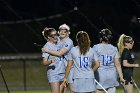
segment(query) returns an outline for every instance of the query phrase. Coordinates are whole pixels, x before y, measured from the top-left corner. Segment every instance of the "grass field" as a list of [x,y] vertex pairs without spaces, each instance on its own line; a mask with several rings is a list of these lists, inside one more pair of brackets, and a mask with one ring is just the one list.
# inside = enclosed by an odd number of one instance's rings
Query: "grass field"
[[[49,90],[37,90],[33,91],[32,89],[32,91],[30,90],[28,91],[10,91],[10,93],[51,93],[51,91]],[[120,88],[116,90],[118,91],[115,93],[124,93],[122,88]],[[9,93],[6,91],[0,91],[0,93]],[[135,89],[134,88],[134,93],[138,93],[139,92]],[[68,93],[70,93],[69,89],[67,92]],[[94,93],[94,92],[93,91],[93,93]]]
[[[9,93],[51,93],[51,91],[43,90],[41,91],[14,91]],[[122,90],[118,90],[117,93],[123,93],[123,91]],[[6,92],[0,92],[1,93],[8,93]],[[67,93],[70,93],[68,90]]]

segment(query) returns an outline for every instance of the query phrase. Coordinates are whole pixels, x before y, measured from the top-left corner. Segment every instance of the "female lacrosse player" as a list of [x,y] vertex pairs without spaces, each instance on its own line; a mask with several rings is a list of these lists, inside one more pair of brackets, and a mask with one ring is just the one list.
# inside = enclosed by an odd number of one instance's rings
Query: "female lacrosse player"
[[118,52],[117,48],[110,44],[109,44],[112,37],[112,34],[110,30],[108,29],[103,29],[103,31],[102,29],[100,33],[99,31],[99,35],[100,43],[98,44],[93,46],[93,51],[95,51],[96,55],[96,57],[97,55],[100,63],[100,67],[98,69],[96,74],[95,74],[98,81],[102,86],[102,87],[98,85],[97,86],[97,93],[104,93],[104,92],[103,88],[107,90],[105,91],[108,91],[108,93],[116,93],[116,86],[120,85],[119,84],[117,80],[117,76],[116,69],[119,75],[120,79],[120,80],[124,81],[123,78],[121,67],[119,60]]
[[130,50],[133,48],[134,42],[132,37],[131,36],[127,36],[124,34],[122,34],[119,39],[118,44],[119,53],[121,57],[121,63],[123,75],[124,79],[126,80],[124,85],[124,89],[125,93],[133,93],[133,84],[132,80],[133,74],[133,68],[138,67],[139,67],[139,64],[135,64],[134,61],[134,56],[131,52]]
[[[51,89],[51,93],[60,93],[60,85],[61,81],[63,81],[65,70],[65,66],[62,61],[61,63],[59,57],[51,55],[47,53],[43,53],[42,55],[43,59],[43,64],[47,66],[47,72],[48,82],[50,83]],[[44,46],[44,48],[46,48],[57,51],[58,47],[57,49],[57,31],[53,28],[45,28],[43,32],[42,33],[45,38],[47,41],[47,42]]]
[[[88,34],[84,31],[79,31],[76,36],[77,41],[78,45],[72,48],[70,52],[68,63],[66,70],[65,77],[63,82],[64,86],[66,86],[67,78],[72,65],[73,63],[74,65],[74,69],[73,73],[74,71],[73,78],[73,89],[74,93],[91,93],[96,90],[94,78],[94,72],[99,66],[99,65],[98,61],[94,61],[94,54],[92,50],[92,48],[90,48],[90,40]],[[94,63],[94,68],[93,66]]]
[[[58,31],[59,35],[59,40],[57,46],[58,49],[56,50],[52,50],[48,48],[44,47],[46,48],[42,48],[42,51],[45,52],[50,53],[48,54],[54,55],[60,57],[60,61],[64,63],[66,68],[67,64],[67,57],[71,48],[73,47],[73,42],[69,37],[70,31],[70,27],[68,25],[64,24],[63,24],[59,26],[59,33]],[[72,75],[73,77],[72,73],[73,75],[72,70],[71,68],[71,74],[69,76],[69,81],[68,82],[70,86],[70,91],[72,87]],[[66,91],[65,89],[64,91]],[[70,92],[72,93],[72,91]]]

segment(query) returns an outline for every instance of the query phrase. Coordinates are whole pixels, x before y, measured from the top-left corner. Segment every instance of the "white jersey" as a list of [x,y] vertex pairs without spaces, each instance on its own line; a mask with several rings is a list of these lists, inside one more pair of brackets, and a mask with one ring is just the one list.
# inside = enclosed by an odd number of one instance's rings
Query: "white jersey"
[[78,47],[78,46],[74,47],[73,47],[70,52],[69,59],[69,60],[73,60],[74,64],[74,74],[73,78],[75,79],[76,78],[94,78],[94,73],[92,67],[94,60],[94,54],[92,48],[90,48],[88,52],[84,55],[82,55],[81,56],[80,51]]

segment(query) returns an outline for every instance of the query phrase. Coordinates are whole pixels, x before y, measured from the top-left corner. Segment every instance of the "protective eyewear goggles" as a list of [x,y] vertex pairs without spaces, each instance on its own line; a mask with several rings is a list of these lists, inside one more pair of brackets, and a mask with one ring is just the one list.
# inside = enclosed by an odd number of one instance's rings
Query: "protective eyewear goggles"
[[58,37],[58,36],[57,32],[56,34],[50,34],[49,37],[56,38],[54,37]]

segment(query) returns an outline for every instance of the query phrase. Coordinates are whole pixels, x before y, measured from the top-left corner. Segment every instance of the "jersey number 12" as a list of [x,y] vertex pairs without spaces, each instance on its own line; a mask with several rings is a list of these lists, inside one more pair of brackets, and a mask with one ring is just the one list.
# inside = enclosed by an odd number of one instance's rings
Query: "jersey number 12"
[[105,55],[101,55],[102,57],[102,63],[104,66],[108,66],[113,60],[112,56]]

